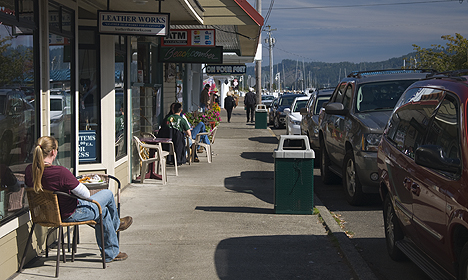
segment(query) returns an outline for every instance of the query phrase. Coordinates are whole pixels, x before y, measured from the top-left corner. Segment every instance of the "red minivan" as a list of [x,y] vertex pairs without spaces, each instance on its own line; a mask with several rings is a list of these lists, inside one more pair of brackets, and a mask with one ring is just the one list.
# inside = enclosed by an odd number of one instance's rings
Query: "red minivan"
[[403,94],[396,105],[385,129],[378,150],[378,165],[381,197],[384,202],[383,212],[388,253],[395,261],[407,257],[414,262],[433,279],[468,279],[468,134],[467,130],[468,78],[468,70],[431,74],[427,79],[413,83]]

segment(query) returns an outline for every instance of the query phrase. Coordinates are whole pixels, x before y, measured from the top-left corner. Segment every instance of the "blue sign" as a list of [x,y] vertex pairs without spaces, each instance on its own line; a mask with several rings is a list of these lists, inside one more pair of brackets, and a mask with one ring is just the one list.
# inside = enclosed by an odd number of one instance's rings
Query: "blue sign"
[[79,161],[82,162],[86,162],[95,161],[96,159],[96,131],[92,130],[85,130],[83,131],[79,131]]

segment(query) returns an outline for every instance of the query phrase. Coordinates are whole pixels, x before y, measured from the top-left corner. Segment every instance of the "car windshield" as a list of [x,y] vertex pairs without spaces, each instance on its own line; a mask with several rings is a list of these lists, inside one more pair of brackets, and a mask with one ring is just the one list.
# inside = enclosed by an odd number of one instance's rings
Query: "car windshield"
[[63,107],[62,109],[62,99],[50,99],[50,110],[53,111],[62,111]]
[[321,96],[323,97],[318,97],[315,108],[314,109],[314,115],[318,115],[320,112],[320,110],[323,106],[323,104],[330,100],[330,96]]
[[389,81],[372,83],[364,84],[360,86],[357,93],[356,104],[356,112],[372,111],[383,110],[392,110],[396,104],[402,94],[406,89],[406,88],[417,80],[400,80],[398,81]]
[[270,95],[263,95],[262,98],[262,100],[273,100],[276,98],[274,96]]
[[296,101],[296,102],[294,106],[293,111],[294,112],[300,112],[301,107],[302,108],[306,108],[305,107],[307,104],[308,100],[300,100]]
[[292,96],[284,96],[280,99],[279,104],[279,106],[291,106],[294,101],[298,96],[294,96],[294,95]]

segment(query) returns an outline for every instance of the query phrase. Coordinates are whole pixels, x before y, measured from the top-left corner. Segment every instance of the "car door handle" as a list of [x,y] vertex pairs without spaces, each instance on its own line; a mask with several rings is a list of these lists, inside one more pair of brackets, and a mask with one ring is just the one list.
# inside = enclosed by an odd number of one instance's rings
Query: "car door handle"
[[421,189],[418,184],[413,183],[411,186],[411,192],[417,196],[421,195],[420,194]]
[[409,191],[411,191],[411,185],[412,181],[408,178],[404,178],[403,183],[403,184],[406,190],[407,189]]

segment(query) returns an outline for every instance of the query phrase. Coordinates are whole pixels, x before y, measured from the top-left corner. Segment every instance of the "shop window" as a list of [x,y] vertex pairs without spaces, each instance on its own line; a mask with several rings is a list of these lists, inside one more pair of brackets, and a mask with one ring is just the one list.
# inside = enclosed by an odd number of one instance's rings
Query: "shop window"
[[79,163],[97,163],[101,161],[101,153],[100,146],[101,134],[100,113],[101,99],[100,88],[99,51],[99,41],[97,38],[97,32],[95,28],[91,28],[80,27],[79,34],[79,55],[78,59],[79,99]]
[[32,150],[37,134],[37,112],[35,99],[37,92],[37,65],[35,61],[34,51],[37,47],[37,31],[35,23],[35,16],[33,7],[37,7],[37,1],[19,1],[19,7],[15,11],[15,1],[2,1],[2,9],[0,13],[0,225],[7,222],[19,214],[24,212],[27,208],[24,192],[21,183],[26,166],[32,162]]
[[73,11],[53,3],[49,3],[49,29],[51,32],[49,35],[49,58],[50,80],[49,84],[50,94],[49,100],[50,120],[50,135],[57,139],[59,146],[59,152],[55,164],[64,166],[70,169],[73,169],[75,151],[74,144],[72,137],[74,129],[74,119],[73,115],[74,103],[74,86],[71,77],[75,76],[71,73],[74,68],[72,65],[73,61],[73,40],[72,25]]
[[115,46],[115,150],[116,160],[117,160],[123,157],[127,154],[127,112],[127,96],[126,77],[125,73],[126,67],[126,41],[125,37],[119,36],[115,36],[116,41]]

